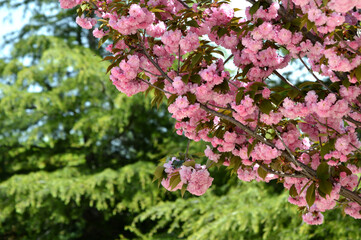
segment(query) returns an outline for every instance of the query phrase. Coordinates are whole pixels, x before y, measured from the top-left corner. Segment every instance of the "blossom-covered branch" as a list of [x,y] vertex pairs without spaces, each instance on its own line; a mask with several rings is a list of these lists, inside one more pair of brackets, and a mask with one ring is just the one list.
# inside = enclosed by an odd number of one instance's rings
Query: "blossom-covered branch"
[[[343,206],[345,213],[355,218],[361,218],[361,199],[358,187],[361,171],[359,129],[361,121],[360,101],[361,59],[361,39],[359,35],[361,18],[359,1],[329,0],[286,0],[279,4],[271,0],[247,0],[253,5],[246,9],[244,18],[235,18],[233,9],[225,2],[200,0],[196,3],[179,0],[157,0],[123,1],[101,0],[59,0],[62,8],[71,8],[81,4],[76,21],[81,27],[88,29],[95,27],[93,34],[101,44],[110,41],[106,49],[110,54],[103,59],[111,62],[109,68],[111,80],[118,90],[129,96],[154,89],[153,103],[160,105],[166,99],[169,111],[176,122],[177,133],[195,141],[204,141],[209,143],[203,154],[209,159],[207,164],[196,163],[191,153],[170,158],[156,169],[155,177],[170,191],[181,190],[182,194],[186,191],[196,195],[203,195],[213,182],[208,169],[217,166],[226,166],[229,170],[237,173],[239,179],[245,181],[257,180],[266,182],[277,178],[290,193],[289,202],[301,207],[304,221],[310,224],[321,224],[323,220],[322,212],[333,209],[337,203]],[[294,84],[281,74],[279,70],[289,65],[291,59],[298,59],[316,80]],[[271,74],[278,76],[285,85],[272,87],[268,80]],[[236,66],[236,73],[232,74],[225,69],[225,63],[230,61]],[[232,55],[225,57],[223,49],[228,49]]]

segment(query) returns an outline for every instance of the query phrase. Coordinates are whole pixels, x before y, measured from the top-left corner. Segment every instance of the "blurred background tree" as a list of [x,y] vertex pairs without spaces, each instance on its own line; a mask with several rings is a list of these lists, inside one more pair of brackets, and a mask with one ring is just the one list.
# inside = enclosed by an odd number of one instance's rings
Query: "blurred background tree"
[[[211,190],[202,197],[194,197],[188,194],[181,198],[179,193],[167,193],[152,182],[152,174],[159,159],[185,150],[187,141],[173,132],[173,123],[164,105],[157,109],[150,107],[150,99],[140,95],[129,98],[117,91],[112,85],[105,73],[108,64],[98,56],[102,51],[96,49],[97,43],[89,33],[76,26],[74,10],[65,11],[60,9],[56,0],[35,0],[13,1],[0,1],[0,5],[7,11],[22,7],[30,17],[20,31],[7,35],[6,44],[12,48],[11,53],[0,60],[0,239],[225,239],[361,239],[360,221],[341,216],[340,211],[329,213],[323,226],[311,226],[303,224],[300,218],[295,218],[296,207],[286,203],[287,194],[275,183],[270,186],[258,183],[242,183],[233,175],[226,179],[216,178]],[[190,152],[200,152],[205,148],[202,143],[192,143]],[[220,168],[211,175],[224,174],[225,168]]]

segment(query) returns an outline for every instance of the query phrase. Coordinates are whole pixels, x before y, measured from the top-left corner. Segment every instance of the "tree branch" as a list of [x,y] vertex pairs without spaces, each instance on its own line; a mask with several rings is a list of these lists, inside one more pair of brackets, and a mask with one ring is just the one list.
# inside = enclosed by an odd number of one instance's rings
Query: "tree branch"
[[276,70],[274,70],[273,73],[277,76],[283,81],[290,86],[296,90],[301,93],[301,90],[299,88],[294,85],[283,76]]
[[299,174],[288,174],[277,171],[276,171],[265,166],[263,164],[257,163],[260,167],[269,173],[277,175],[282,177],[286,177],[301,178],[307,178],[306,176],[301,173]]
[[145,80],[138,77],[137,76],[137,80],[138,80],[142,81],[146,83],[154,88],[155,88],[165,93],[172,95],[173,94],[169,92],[156,86]]
[[181,0],[176,0],[181,4],[186,8],[189,9],[191,8],[185,3]]

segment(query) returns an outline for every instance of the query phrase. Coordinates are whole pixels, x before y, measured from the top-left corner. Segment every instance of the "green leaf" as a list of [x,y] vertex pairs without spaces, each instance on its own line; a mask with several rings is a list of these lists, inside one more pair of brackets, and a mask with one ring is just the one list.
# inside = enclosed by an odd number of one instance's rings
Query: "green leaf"
[[202,53],[197,53],[192,59],[192,61],[191,66],[193,67],[198,64],[201,60],[203,55]]
[[250,144],[248,145],[247,152],[247,156],[250,157],[250,155],[258,141],[256,140],[255,140]]
[[319,85],[319,83],[310,81],[304,81],[306,82],[302,82],[298,87],[301,89],[307,86],[315,85]]
[[250,87],[250,89],[257,91],[259,88],[267,86],[266,85],[266,84],[262,82],[254,82]]
[[347,88],[351,85],[350,81],[346,78],[347,79],[342,79],[342,85],[346,87]]
[[283,57],[284,56],[285,56],[289,54],[289,52],[286,48],[282,47],[280,47],[279,50]]
[[242,161],[242,159],[240,157],[232,155],[232,157],[230,159],[230,163],[229,168],[232,168],[232,173],[236,173],[241,165]]
[[225,79],[221,84],[215,85],[212,90],[218,93],[226,94],[229,90],[230,89],[229,86],[228,82]]
[[193,160],[189,160],[191,161],[187,161],[183,163],[183,166],[191,167],[189,166],[194,167],[195,167],[195,161]]
[[175,174],[177,175],[172,176],[169,181],[169,186],[170,186],[172,190],[176,187],[177,187],[177,186],[181,181],[180,175],[179,174]]
[[201,76],[197,74],[196,75],[192,75],[191,78],[191,82],[195,83],[199,83],[197,84],[201,83]]
[[259,107],[261,111],[262,112],[266,114],[269,114],[274,108],[274,107],[271,101],[266,99],[262,100],[259,106]]
[[291,99],[293,99],[298,96],[300,92],[297,90],[293,88],[289,90],[287,94]]
[[265,179],[268,173],[268,172],[261,167],[259,167],[257,171],[258,175],[263,179]]
[[196,102],[196,95],[192,94],[194,93],[187,92],[187,98],[190,103],[193,104]]
[[295,185],[292,185],[289,191],[290,196],[293,198],[297,197],[298,195],[297,189],[296,189]]
[[355,75],[358,81],[359,80],[360,82],[361,78],[361,66],[359,66],[359,67],[355,69]]
[[155,13],[161,13],[165,12],[165,10],[157,8],[153,8],[149,11]]
[[321,148],[321,149],[320,153],[322,157],[331,151],[335,149],[335,142],[336,140],[334,139],[329,140],[326,144],[324,144]]
[[306,194],[306,201],[309,207],[311,207],[313,204],[315,200],[315,183],[312,183],[308,188]]
[[331,183],[327,180],[326,180],[323,179],[319,181],[319,189],[317,190],[324,192],[322,193],[330,195],[331,191],[332,191],[332,187],[333,187]]
[[186,85],[188,83],[190,76],[189,74],[186,74],[182,76],[182,80]]
[[342,165],[339,165],[338,168],[339,172],[344,172],[348,175],[351,175],[352,173],[352,171],[346,167]]
[[168,99],[168,106],[173,103],[176,99],[178,95],[175,94],[171,95]]
[[153,182],[161,178],[163,174],[165,167],[161,165],[162,166],[158,166],[155,170],[154,175]]
[[253,64],[249,64],[247,65],[242,69],[242,73],[241,74],[243,77],[247,75],[248,71],[253,67]]
[[255,14],[258,9],[259,9],[260,5],[260,1],[258,1],[254,4],[253,5],[250,9],[249,12],[251,15]]
[[308,20],[307,23],[307,30],[309,31],[315,27],[315,22],[312,22]]
[[266,133],[265,136],[266,139],[273,140],[274,139],[274,135],[273,137],[270,133]]
[[239,105],[241,101],[242,100],[244,95],[244,91],[242,90],[243,91],[239,91],[236,96],[236,104]]
[[219,28],[217,32],[218,37],[220,38],[229,32],[228,31],[226,28]]
[[181,193],[182,199],[184,195],[187,188],[187,185],[183,184],[183,185],[181,189]]
[[197,24],[197,20],[196,22],[193,18],[193,20],[191,20],[187,22],[186,23],[187,26],[190,26],[198,28],[200,27],[198,23]]
[[325,162],[324,162],[320,164],[317,169],[317,176],[319,179],[326,180],[330,177],[329,172],[329,165]]
[[109,35],[107,35],[105,36],[99,40],[98,45],[98,50],[100,48],[105,41],[109,39]]

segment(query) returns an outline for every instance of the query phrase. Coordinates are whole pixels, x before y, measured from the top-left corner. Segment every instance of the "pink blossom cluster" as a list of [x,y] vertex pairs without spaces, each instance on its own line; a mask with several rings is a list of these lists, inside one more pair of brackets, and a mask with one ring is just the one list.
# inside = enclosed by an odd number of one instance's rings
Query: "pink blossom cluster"
[[[261,6],[252,17],[256,20],[257,19],[262,19],[266,21],[269,21],[278,17],[278,11],[279,7],[280,7],[278,3],[274,2],[270,5],[270,7],[266,9],[265,9]],[[247,7],[246,12],[246,17],[249,19],[251,19],[249,11],[251,7]]]
[[277,148],[277,149],[284,150],[286,149],[286,145],[291,151],[295,151],[297,149],[304,149],[302,141],[300,140],[301,134],[299,130],[293,125],[289,124],[287,127],[287,130],[281,133],[281,139],[277,139],[276,143],[275,144]]
[[[174,157],[168,162],[164,163],[165,171],[167,175],[167,178],[163,178],[161,183],[167,190],[171,191],[175,191],[181,189],[183,185],[187,185],[185,189],[191,193],[191,194],[199,196],[203,195],[212,184],[213,179],[210,175],[205,165],[200,165],[196,163],[194,167],[181,165],[180,167],[175,167],[174,164],[182,161]],[[170,178],[178,174],[180,178],[180,182],[173,189],[170,185]]]
[[244,169],[240,167],[237,171],[237,175],[240,180],[248,182],[252,181],[252,180],[268,182],[274,179],[276,179],[279,177],[274,174],[267,173],[266,177],[263,180],[263,178],[259,176],[257,171],[260,166],[257,164],[256,164],[252,167],[248,168],[244,168]]
[[[316,192],[315,202],[311,207],[307,208],[307,212],[303,216],[303,220],[309,224],[314,225],[323,224],[323,215],[320,213],[333,208],[336,206],[336,201],[339,197],[339,193],[341,186],[340,184],[336,184],[333,188],[330,194],[324,198],[319,195],[317,191]],[[302,178],[285,178],[284,183],[285,188],[290,189],[293,185],[299,194],[295,197],[289,197],[289,202],[298,206],[307,206],[306,197],[306,193],[311,184],[309,184],[308,179]]]
[[[109,0],[97,0],[94,13],[103,23],[92,32],[96,38],[108,37],[117,42],[105,48],[120,63],[111,69],[110,78],[118,90],[130,96],[147,90],[151,86],[168,99],[168,110],[176,121],[177,133],[195,141],[202,140],[211,144],[203,151],[213,165],[241,166],[237,169],[238,179],[245,181],[269,181],[276,178],[288,189],[295,188],[298,195],[289,198],[290,203],[306,208],[302,219],[309,224],[320,224],[324,221],[322,212],[334,208],[343,190],[354,191],[359,180],[360,169],[350,164],[361,144],[356,131],[361,120],[360,78],[359,67],[361,63],[361,38],[354,28],[361,19],[359,0],[331,0],[291,0],[268,4],[262,3],[252,15],[247,7],[245,20],[234,18],[234,10],[227,4],[213,3],[201,8],[196,3],[189,10],[177,0],[156,0],[127,2],[129,9],[108,8]],[[181,164],[189,161],[173,158],[164,164],[166,176],[161,182],[166,189],[174,191],[185,187],[190,193],[200,196],[211,186],[213,180],[210,176],[207,168],[198,164]],[[310,91],[303,95],[305,88],[300,85],[300,95],[287,97],[268,85],[268,78],[279,69],[286,67],[292,59],[301,59],[309,70],[319,74]],[[318,191],[321,185],[318,180],[294,176],[305,171],[302,164],[315,172],[324,161],[335,173],[331,178],[332,191],[322,197]],[[232,61],[240,70],[235,75],[225,70],[224,61],[216,56],[215,45],[229,49],[233,55],[227,60]],[[361,218],[359,203],[346,200],[345,213],[355,218]],[[97,19],[80,16],[75,21],[83,28],[90,29],[96,25]],[[300,29],[287,25],[283,11],[288,13],[288,18],[296,17],[302,20],[304,25]],[[307,206],[306,193],[312,183],[315,188],[315,203],[311,206]],[[59,0],[62,8],[71,8],[82,3],[74,0]],[[334,84],[331,91],[326,82],[320,83],[319,75],[329,78]],[[262,178],[260,173],[272,168],[274,164],[281,167]],[[301,164],[296,164],[285,157],[290,154]],[[295,12],[290,12],[286,4],[296,7]],[[342,38],[337,34],[329,34],[336,30],[343,34]],[[176,187],[171,183],[176,177],[179,182]],[[279,169],[285,170],[283,174],[276,175]],[[90,9],[90,4],[84,1],[86,9]],[[340,171],[347,167],[352,173]],[[191,20],[192,26],[187,25]]]
[[94,26],[96,25],[97,21],[95,18],[87,18],[83,16],[85,15],[80,16],[82,17],[77,17],[76,19],[76,23],[81,27],[85,29],[90,29]]
[[202,165],[196,164],[195,167],[188,166],[182,166],[179,172],[181,179],[181,180],[183,184],[187,184],[187,189],[191,194],[199,196],[203,195],[212,184],[213,179],[210,175],[205,165]]
[[160,37],[164,34],[166,30],[166,26],[163,21],[159,21],[157,24],[153,25],[154,24],[149,25],[146,29],[146,33],[150,36],[155,38],[159,38]]
[[204,152],[206,157],[211,160],[217,163],[219,158],[220,158],[220,154],[214,153],[210,147],[208,146],[207,146]]
[[262,161],[266,164],[270,164],[272,161],[274,159],[280,156],[281,154],[281,152],[277,149],[267,145],[263,143],[258,143],[254,148],[254,149],[251,154],[252,159],[254,160],[258,160]]
[[119,18],[118,14],[113,14],[109,16],[109,25],[115,30],[124,35],[128,35],[136,33],[138,29],[145,29],[153,23],[155,19],[154,13],[152,13],[145,8],[141,8],[140,6],[136,4],[132,4],[129,9],[129,16],[123,16]]
[[246,123],[246,120],[252,118],[256,118],[254,117],[258,114],[258,110],[257,107],[253,104],[254,102],[254,100],[247,95],[240,103],[241,104],[232,103],[232,109],[234,109],[233,116],[236,120],[242,123]]
[[223,4],[218,7],[219,8],[214,7],[206,10],[205,13],[210,15],[209,16],[206,20],[209,23],[206,23],[210,26],[220,25],[228,23],[233,17],[234,15],[234,11],[232,7],[228,4]]
[[139,71],[140,64],[140,60],[138,56],[134,55],[128,57],[128,61],[122,60],[118,67],[112,68],[110,78],[118,90],[125,93],[129,96],[131,96],[139,92],[145,91],[149,86],[141,80],[137,79],[137,75]]
[[[83,0],[59,0],[61,8],[67,9],[72,8],[82,3],[83,1]],[[85,0],[84,1],[88,1],[89,0]]]
[[184,7],[179,1],[175,0],[149,0],[147,3],[147,5],[151,8],[158,6],[165,6],[164,12],[161,12],[160,14],[163,20],[172,18],[171,17],[171,14],[178,15],[180,10],[184,9]]

